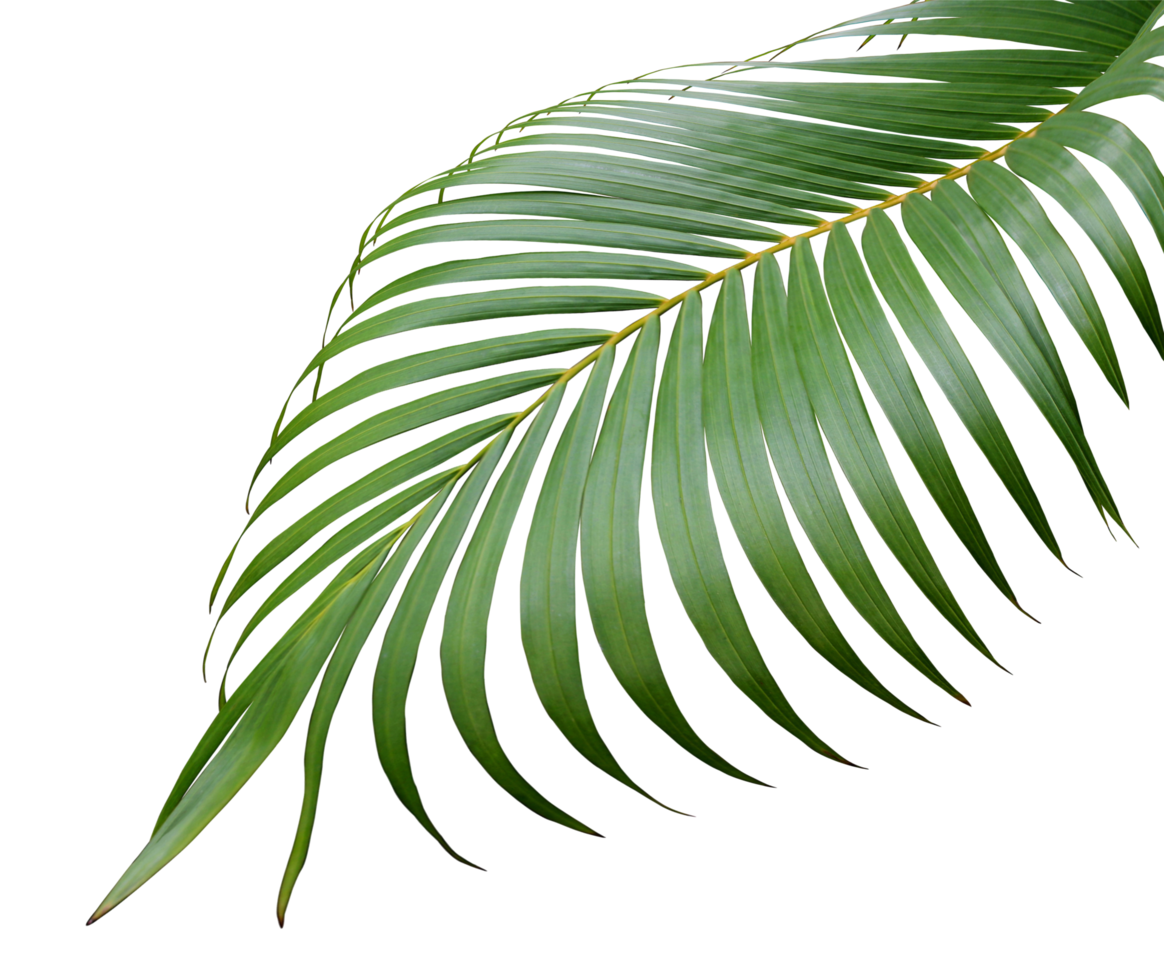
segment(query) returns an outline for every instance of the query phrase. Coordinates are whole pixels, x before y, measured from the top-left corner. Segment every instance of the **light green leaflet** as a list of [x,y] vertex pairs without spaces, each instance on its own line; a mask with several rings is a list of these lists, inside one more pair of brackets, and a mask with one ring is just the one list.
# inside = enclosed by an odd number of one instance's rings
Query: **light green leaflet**
[[[1156,350],[1164,356],[1164,329],[1146,265],[1114,204],[1074,154],[1080,151],[1113,169],[1164,246],[1164,179],[1147,144],[1093,107],[1133,93],[1164,100],[1164,1],[929,0],[873,12],[749,58],[681,66],[594,88],[511,119],[447,168],[408,187],[369,220],[329,308],[322,343],[296,380],[253,471],[258,503],[212,587],[215,631],[230,629],[231,658],[279,613],[298,617],[229,694],[224,670],[219,709],[178,777],[149,842],[93,916],[102,916],[184,849],[273,751],[319,680],[307,726],[302,804],[275,910],[281,924],[305,864],[320,796],[327,734],[360,652],[377,638],[370,715],[383,772],[407,809],[448,853],[467,864],[431,820],[412,770],[406,711],[413,669],[437,639],[444,696],[466,747],[494,782],[535,815],[590,835],[595,831],[542,794],[516,767],[485,678],[491,614],[519,614],[523,652],[540,705],[576,752],[625,787],[654,800],[590,702],[578,570],[594,638],[629,702],[690,757],[746,783],[774,779],[740,771],[691,726],[671,686],[674,653],[645,597],[645,574],[676,592],[700,642],[742,695],[794,738],[776,740],[846,763],[827,739],[828,711],[801,715],[786,676],[798,657],[818,656],[890,708],[926,720],[878,680],[844,633],[792,519],[847,602],[898,656],[953,699],[967,700],[920,645],[857,532],[841,477],[914,587],[981,654],[1012,649],[1005,632],[979,637],[913,515],[886,439],[897,440],[944,520],[982,573],[983,600],[1009,608],[1032,583],[1001,563],[1000,528],[982,505],[908,350],[912,348],[1024,517],[1023,542],[1064,558],[1036,491],[1038,459],[1022,460],[951,322],[925,277],[933,272],[1019,382],[1071,460],[1098,512],[1124,525],[1085,426],[1083,385],[1099,383],[1127,403],[1136,397],[1122,368],[1146,349],[1123,310],[1101,306],[1091,253],[1075,255],[1033,188],[1052,196],[1096,245]],[[956,643],[947,672],[969,687],[981,660]],[[316,478],[341,461],[358,472],[322,502]],[[1096,365],[1071,378],[1055,342],[1078,343]],[[838,59],[817,58],[814,41],[865,38]],[[1058,309],[1040,309],[1025,274],[1028,261]],[[767,594],[745,604],[735,590],[754,574]],[[552,369],[520,362],[572,351],[573,364]],[[657,532],[669,573],[642,563]],[[748,562],[729,568],[723,535],[734,535]],[[878,436],[863,392],[870,393],[890,425]],[[408,386],[478,371],[423,395]],[[888,36],[915,49],[890,54],[867,42]],[[520,582],[505,581],[506,555],[521,560]],[[649,456],[651,515],[640,514]],[[1076,336],[1064,341],[1052,316],[1062,313]],[[310,377],[307,405],[291,400]]]

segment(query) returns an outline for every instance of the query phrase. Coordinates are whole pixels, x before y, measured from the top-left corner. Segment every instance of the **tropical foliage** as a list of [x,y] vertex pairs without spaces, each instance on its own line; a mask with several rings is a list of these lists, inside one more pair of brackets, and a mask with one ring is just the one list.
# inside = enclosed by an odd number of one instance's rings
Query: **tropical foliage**
[[[1028,259],[1112,388],[1125,403],[1128,395],[1104,314],[1078,262],[1031,187],[1055,199],[1096,245],[1157,350],[1164,354],[1164,328],[1144,266],[1112,203],[1075,154],[1098,159],[1123,180],[1164,245],[1164,179],[1146,146],[1123,124],[1094,110],[1106,101],[1139,93],[1164,98],[1162,5],[1134,0],[934,0],[874,12],[743,62],[685,66],[614,83],[518,118],[476,145],[464,161],[403,193],[371,221],[335,299],[325,342],[295,383],[312,391],[302,410],[283,409],[251,483],[288,461],[255,505],[243,534],[267,531],[266,543],[241,570],[228,555],[210,596],[221,617],[254,588],[277,580],[236,641],[231,658],[271,611],[315,583],[315,599],[234,690],[222,682],[219,711],[179,776],[148,843],[93,916],[105,915],[187,846],[264,762],[319,679],[307,735],[303,807],[277,906],[280,922],[311,839],[328,728],[354,663],[380,625],[371,710],[380,762],[400,800],[451,856],[464,861],[429,818],[411,771],[406,724],[408,690],[425,628],[440,629],[440,663],[449,709],[469,749],[495,782],[536,814],[582,832],[593,831],[544,797],[511,764],[493,726],[484,680],[487,626],[505,548],[524,549],[520,587],[521,637],[534,685],[548,715],[582,757],[644,796],[603,741],[582,689],[575,616],[577,567],[599,646],[618,681],[645,715],[690,754],[728,775],[754,781],[702,741],[672,695],[651,632],[640,564],[640,507],[648,455],[654,518],[677,595],[710,654],[747,699],[816,753],[847,762],[800,718],[769,669],[733,590],[713,513],[713,482],[746,557],[773,601],[808,644],[849,680],[900,711],[921,718],[872,674],[835,624],[798,550],[776,484],[840,592],[895,652],[951,697],[965,700],[929,658],[893,605],[854,527],[827,451],[891,553],[947,622],[984,656],[993,657],[949,587],[909,511],[862,399],[858,370],[950,527],[1003,598],[1018,603],[955,469],[898,337],[905,336],[1045,548],[1062,561],[1055,535],[1012,442],[912,255],[919,254],[1014,374],[1066,451],[1099,513],[1122,528],[1120,512],[1090,448],[1070,381],[1006,238]],[[251,528],[268,509],[335,462],[374,446],[375,468],[285,526]],[[836,60],[813,59],[815,41],[932,34],[959,39],[956,50],[869,49]],[[479,339],[399,357],[388,338],[410,330],[479,323]],[[407,400],[376,414],[361,410],[372,395],[495,365],[504,372]],[[403,250],[416,250],[416,267],[356,300],[355,279]],[[499,243],[496,254],[424,265],[425,243]],[[297,438],[342,409],[354,420],[341,434],[303,453]],[[375,342],[385,360],[335,384],[346,351]],[[575,350],[582,353],[569,368],[522,370],[518,361]],[[584,326],[583,313],[635,311],[617,333]],[[562,313],[561,327],[523,332],[501,319]],[[528,408],[484,418],[478,410],[528,391]],[[536,501],[525,541],[509,541],[520,503]],[[402,454],[390,440],[422,426],[432,438]],[[439,590],[452,582],[442,623],[430,623]],[[809,239],[825,236],[822,264]],[[530,478],[545,457],[540,486]]]

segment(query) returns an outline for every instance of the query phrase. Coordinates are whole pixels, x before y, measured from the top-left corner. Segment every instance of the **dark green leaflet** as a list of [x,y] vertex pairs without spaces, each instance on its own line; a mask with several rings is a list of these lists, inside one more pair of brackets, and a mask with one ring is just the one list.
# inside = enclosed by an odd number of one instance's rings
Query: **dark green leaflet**
[[[703,168],[723,168],[743,176],[774,175],[783,184],[829,194],[850,194],[865,198],[878,196],[868,181],[887,181],[891,183],[917,183],[900,173],[857,164],[824,160],[802,144],[799,154],[785,142],[786,150],[777,154],[776,144],[767,140],[758,126],[748,124],[771,122],[771,117],[683,107],[686,111],[680,116],[602,105],[602,115],[597,117],[591,104],[567,115],[559,113],[531,122],[527,128],[551,127],[609,132],[648,137],[650,141],[638,140],[628,141],[639,148],[634,152],[672,154],[664,158],[696,162]],[[531,136],[505,142],[506,146],[525,141],[533,143],[565,138],[568,143],[592,137],[590,133],[572,133]],[[692,128],[692,115],[697,112],[707,116],[697,128]]]
[[1112,271],[1157,350],[1164,353],[1164,332],[1159,311],[1147,274],[1131,239],[1106,195],[1080,162],[1067,150],[1048,139],[1037,137],[1014,144],[1007,152],[1007,164],[1015,173],[1046,191],[1067,210],[1092,240]]
[[1127,392],[1115,351],[1100,309],[1080,266],[1037,200],[1024,183],[1004,168],[992,162],[980,162],[971,168],[967,182],[975,199],[1021,248],[1043,280],[1118,395],[1127,404]]
[[1113,57],[1121,52],[1136,32],[1115,27],[1080,6],[1047,0],[1024,0],[1019,4],[982,0],[970,5],[954,0],[928,0],[921,8],[906,6],[890,8],[854,19],[850,24],[890,18],[925,17],[916,23],[898,23],[831,32],[822,37],[834,37],[912,33],[988,38],[1093,52]]
[[[655,227],[642,220],[632,224],[629,220],[640,216],[616,211],[604,202],[587,221],[568,220],[492,220],[433,225],[409,231],[390,239],[361,258],[357,268],[362,269],[384,256],[415,246],[448,242],[483,241],[522,241],[597,246],[728,258],[745,254],[744,250],[702,235],[688,233],[685,227],[677,230],[665,225]],[[524,201],[505,200],[489,206],[489,211],[508,207],[519,213],[544,211]],[[560,194],[555,196],[601,201],[588,195],[578,194]],[[543,210],[551,214],[574,207],[548,207]],[[519,194],[492,196],[498,198],[518,198]],[[625,224],[612,219],[627,219]],[[691,223],[675,221],[686,227]],[[610,219],[601,222],[598,217]]]
[[[536,460],[561,403],[564,386],[554,388],[499,480],[485,508],[462,559],[451,590],[441,642],[441,661],[444,690],[455,722],[465,742],[487,773],[519,802],[546,819],[580,830],[578,823],[542,796],[513,766],[501,746],[494,727],[485,689],[486,630],[497,572],[514,519]],[[605,750],[595,730],[592,735]],[[636,788],[623,773],[624,781]]]
[[1040,128],[1040,135],[1064,146],[1075,148],[1102,161],[1116,173],[1132,193],[1152,226],[1164,248],[1164,179],[1147,146],[1123,123],[1097,113],[1073,112],[1054,117]]
[[[321,611],[343,590],[347,571],[365,561],[369,553],[375,550],[374,546],[361,554],[339,574],[250,672],[216,715],[183,768],[156,821],[153,834],[158,832],[211,759],[218,748],[262,692],[298,642],[317,620]],[[377,545],[395,540],[395,532],[389,532]]]
[[688,614],[711,654],[732,680],[769,717],[820,754],[851,765],[812,732],[792,709],[766,666],[741,611],[724,562],[714,522],[707,479],[701,404],[702,342],[702,314],[699,294],[692,294],[682,304],[670,343],[658,392],[651,469],[656,520],[673,581]]
[[[287,633],[292,639],[277,662],[260,676],[269,683],[246,694],[247,705],[241,720],[222,744],[224,730],[212,746],[205,735],[175,788],[149,841],[93,915],[97,917],[124,900],[185,848],[245,784],[285,734],[344,627],[384,559],[390,541],[381,540],[363,552],[341,571],[330,587]],[[220,742],[223,746],[209,759]]]
[[[347,554],[399,518],[440,491],[456,471],[451,469],[444,472],[429,476],[357,518],[332,536],[290,574],[263,602],[244,627],[228,659],[220,687],[219,705],[220,711],[226,702],[225,689],[228,671],[242,645],[254,630],[271,612],[335,561]],[[220,619],[228,607],[224,604]]]
[[[923,173],[946,173],[950,166],[932,157],[947,148],[941,144],[923,148],[899,147],[866,139],[885,135],[863,130],[848,130],[803,121],[682,104],[604,100],[598,103],[572,104],[569,108],[581,118],[574,121],[602,127],[608,117],[646,121],[660,128],[659,137],[670,139],[669,132],[678,131],[678,140],[714,136],[719,140],[728,140],[738,153],[746,151],[760,159],[779,159],[795,166],[817,168],[823,173],[851,180],[912,186],[919,182],[917,177],[901,172],[908,170]],[[586,118],[600,112],[603,119],[591,121]],[[955,157],[974,156],[978,153],[955,153]],[[561,123],[568,126],[572,117],[567,115]]]
[[[721,153],[718,157],[681,151],[677,148],[618,136],[600,136],[596,134],[558,134],[554,135],[519,137],[502,143],[477,157],[471,166],[488,170],[524,167],[528,159],[537,159],[542,166],[548,164],[556,173],[561,167],[582,172],[594,171],[609,176],[622,173],[639,180],[642,172],[651,180],[658,176],[689,182],[691,186],[716,195],[721,192],[753,197],[754,202],[770,202],[794,208],[807,207],[841,213],[848,202],[804,188],[803,180],[784,180],[781,173],[726,165],[732,158]],[[553,145],[591,145],[598,149],[610,149],[653,159],[639,159],[566,150],[495,154],[493,150],[507,150],[546,143]],[[772,213],[771,220],[780,220],[784,213]]]
[[[277,905],[277,915],[281,926],[293,888],[305,862],[313,829],[321,782],[324,751],[331,721],[354,664],[428,524],[424,515],[407,533],[391,554],[368,588],[345,628],[325,671],[309,722],[304,758],[305,784],[300,816],[292,848],[280,887]],[[435,516],[435,509],[428,520]]]
[[[436,828],[427,814],[414,780],[407,745],[405,706],[422,634],[449,566],[488,482],[507,445],[513,429],[507,429],[492,442],[482,459],[471,472],[421,556],[405,588],[385,635],[373,683],[373,724],[380,761],[398,797],[421,824],[451,856],[466,864],[472,864],[453,850]],[[558,810],[557,821],[587,834],[594,831]]]
[[[355,348],[399,334],[484,321],[581,313],[618,313],[648,310],[659,301],[659,293],[622,286],[585,283],[523,286],[504,286],[489,290],[451,293],[411,300],[370,315],[332,336],[307,363],[288,392],[270,438],[276,440],[293,395],[307,379],[321,371],[327,363]],[[322,375],[317,376],[317,396]]]
[[1101,74],[1110,62],[1109,58],[1080,51],[1022,50],[951,51],[922,54],[908,54],[787,63],[785,67],[802,69],[929,79],[946,82],[997,84],[1000,92],[1009,93],[1008,83],[1037,84],[1055,87],[1086,85]]
[[[782,235],[765,226],[725,216],[638,202],[596,197],[578,193],[543,191],[520,191],[481,195],[418,207],[387,221],[378,229],[376,237],[403,224],[432,217],[468,214],[518,214],[581,220],[588,226],[596,221],[618,224],[629,231],[636,226],[682,232],[702,236],[710,235],[766,241],[778,241]],[[564,223],[549,222],[559,226]]]
[[1077,101],[1077,106],[1080,110],[1112,100],[1140,95],[1151,95],[1159,99],[1164,99],[1164,69],[1152,63],[1142,63],[1132,65],[1117,73],[1113,71],[1108,75],[1103,76],[1088,87],[1088,91],[1080,96]]
[[706,277],[707,271],[683,263],[647,256],[608,252],[583,251],[517,253],[451,261],[421,269],[395,280],[371,295],[346,319],[351,320],[378,305],[406,292],[427,287],[456,283],[511,279],[564,278],[644,279],[649,280],[700,280]]
[[913,345],[974,439],[1039,537],[1053,554],[1062,561],[1060,549],[1036,495],[1013,447],[973,368],[920,275],[891,220],[881,211],[873,211],[867,220],[862,239],[864,255],[878,287]]
[[836,321],[865,378],[935,502],[978,565],[1004,596],[1017,605],[1014,593],[999,566],[902,351],[883,312],[845,225],[836,225],[829,234],[824,264],[825,281]]
[[543,331],[485,339],[408,356],[373,367],[340,384],[313,401],[286,424],[273,438],[256,471],[256,477],[266,463],[289,442],[320,420],[343,408],[375,394],[427,380],[501,363],[547,355],[600,344],[611,335],[607,332],[582,328]]
[[1144,94],[1152,95],[1159,99],[1164,99],[1164,68],[1148,63],[1148,59],[1164,54],[1164,28],[1150,29],[1159,18],[1161,9],[1157,8],[1141,28],[1137,37],[1114,62],[1103,76],[1086,86],[1072,103],[1072,111],[1078,111],[1114,99]]
[[709,454],[719,490],[734,529],[754,570],[775,602],[805,639],[832,665],[867,690],[907,714],[922,718],[883,686],[856,655],[832,619],[810,577],[789,530],[770,470],[753,384],[751,347],[743,281],[739,271],[733,271],[724,281],[711,320],[703,370],[703,409]]
[[747,219],[785,222],[802,225],[816,225],[820,219],[797,208],[768,203],[762,189],[754,193],[726,175],[700,176],[686,168],[599,154],[563,153],[546,152],[507,155],[484,161],[475,161],[471,169],[433,180],[417,189],[417,193],[445,188],[483,184],[523,184],[587,192],[650,203],[696,210],[707,210]]
[[793,246],[789,281],[788,316],[796,358],[817,418],[849,482],[870,519],[899,562],[938,611],[981,653],[991,656],[950,591],[909,512],[875,434],[834,322],[809,241],[801,240]]
[[677,705],[662,670],[647,621],[640,562],[639,521],[641,487],[660,333],[660,319],[653,315],[641,331],[611,399],[588,472],[581,517],[581,568],[594,631],[606,658],[621,685],[644,714],[684,749],[713,768],[746,781],[759,782],[725,761],[695,733]]
[[[255,557],[240,576],[224,605],[222,615],[244,593],[260,579],[317,533],[355,508],[385,493],[402,483],[431,469],[501,430],[510,422],[512,415],[504,414],[467,425],[442,436],[379,467],[329,498],[275,536]],[[210,601],[212,605],[237,547],[237,542],[219,573]]]
[[779,475],[796,515],[823,563],[854,607],[887,643],[922,674],[956,698],[966,703],[966,699],[944,678],[917,643],[895,609],[861,543],[840,495],[797,362],[788,322],[787,301],[776,260],[767,255],[758,262],[752,325],[754,385],[765,438]]
[[575,573],[581,506],[592,451],[614,358],[614,347],[606,347],[592,368],[589,379],[551,457],[533,515],[525,549],[520,586],[521,631],[523,647],[538,696],[549,717],[579,753],[597,767],[629,787],[649,797],[623,770],[600,736],[586,700],[579,661],[575,614]]
[[1027,391],[1069,453],[1097,507],[1108,512],[1119,523],[1118,513],[1087,442],[1073,404],[1064,397],[1053,373],[1026,332],[1016,311],[987,268],[972,250],[957,227],[940,208],[920,195],[911,195],[903,205],[903,217],[907,232],[958,302],[979,327]]
[[252,521],[282,497],[327,466],[353,453],[413,429],[550,384],[557,380],[563,371],[542,369],[515,373],[470,383],[426,396],[377,414],[355,425],[294,463],[263,498],[253,512]]
[[589,286],[534,286],[432,298],[400,306],[357,323],[335,336],[311,361],[298,379],[299,384],[330,359],[347,349],[368,341],[421,328],[458,323],[519,316],[628,310],[652,308],[662,301],[661,297],[635,290],[593,285]]
[[764,112],[809,116],[851,126],[865,126],[885,132],[931,136],[939,140],[1010,140],[1022,131],[1008,122],[1039,122],[1049,117],[1051,109],[1030,105],[1022,99],[976,92],[971,107],[959,87],[938,81],[778,81],[731,78],[682,81],[661,76],[646,84],[674,84],[662,94],[675,94],[675,98],[711,102]]

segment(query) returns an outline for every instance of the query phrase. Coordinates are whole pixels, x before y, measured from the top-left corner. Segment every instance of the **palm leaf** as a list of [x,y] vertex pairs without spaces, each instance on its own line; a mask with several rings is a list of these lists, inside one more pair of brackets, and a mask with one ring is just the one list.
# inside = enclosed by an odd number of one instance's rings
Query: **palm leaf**
[[[1072,461],[1100,515],[1124,525],[1090,444],[1068,372],[1007,240],[1027,258],[1117,397],[1129,401],[1114,332],[1076,257],[1032,187],[1056,200],[1097,247],[1159,353],[1164,354],[1164,328],[1145,266],[1113,205],[1073,150],[1106,164],[1130,190],[1164,246],[1164,177],[1144,144],[1123,124],[1090,110],[1117,97],[1164,94],[1162,3],[1046,0],[931,0],[876,11],[745,61],[685,66],[613,83],[519,117],[476,145],[464,160],[408,189],[372,220],[333,299],[323,346],[304,366],[259,458],[251,489],[265,485],[239,541],[267,536],[240,571],[232,548],[210,594],[222,617],[277,569],[285,571],[238,633],[227,666],[269,615],[331,569],[331,580],[232,692],[224,672],[219,711],[180,775],[147,845],[92,916],[103,916],[178,854],[228,802],[276,746],[322,674],[307,732],[304,801],[277,907],[280,923],[309,848],[329,726],[355,662],[378,624],[387,620],[373,684],[373,724],[381,765],[401,801],[451,855],[467,863],[430,820],[412,773],[405,718],[410,680],[440,592],[450,585],[439,654],[446,698],[461,737],[488,775],[532,812],[580,832],[595,832],[543,796],[511,763],[494,724],[484,681],[490,608],[516,598],[495,586],[507,546],[522,554],[520,632],[535,689],[549,717],[583,758],[628,787],[653,799],[613,756],[589,707],[579,664],[577,567],[595,634],[610,668],[637,708],[686,751],[720,772],[757,783],[706,744],[684,716],[652,638],[640,563],[640,511],[649,442],[653,514],[677,596],[712,658],[744,695],[788,734],[830,760],[849,761],[826,740],[827,719],[803,719],[782,691],[725,562],[710,477],[753,573],[805,643],[850,680],[895,709],[924,720],[871,673],[837,624],[799,548],[783,501],[842,595],[893,650],[951,697],[966,700],[938,670],[891,601],[844,500],[843,479],[896,562],[966,644],[992,659],[911,513],[862,393],[862,378],[943,517],[996,592],[1021,609],[901,341],[907,340],[1041,542],[1062,562],[1054,532],[1003,424],[894,221],[1016,378]],[[820,58],[809,53],[821,40],[928,34],[932,51]],[[572,366],[511,371],[408,394],[410,386],[585,348]],[[367,471],[311,508],[301,489],[344,460]],[[546,330],[490,332],[490,320],[586,314]],[[389,337],[435,329],[421,353],[403,354]],[[447,347],[439,327],[475,324],[471,341]],[[534,507],[525,543],[511,540],[524,501]],[[941,50],[942,38],[989,40],[987,49]],[[478,410],[525,396],[530,403],[483,419]],[[619,329],[608,329],[619,311],[642,311]],[[822,267],[810,239],[825,236]],[[846,225],[863,223],[859,249]],[[705,326],[703,292],[715,303]]]

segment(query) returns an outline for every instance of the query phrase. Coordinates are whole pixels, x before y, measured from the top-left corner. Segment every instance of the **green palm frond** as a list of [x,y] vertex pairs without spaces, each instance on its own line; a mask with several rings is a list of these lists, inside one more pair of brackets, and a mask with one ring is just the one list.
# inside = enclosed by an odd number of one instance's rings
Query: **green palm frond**
[[[784,694],[737,599],[714,515],[715,493],[758,580],[803,640],[842,674],[895,709],[925,721],[872,674],[833,619],[795,541],[781,497],[843,596],[895,653],[954,699],[966,699],[936,667],[892,602],[856,529],[830,456],[891,555],[950,626],[980,655],[995,659],[960,604],[911,514],[862,395],[862,378],[945,520],[1000,596],[1022,610],[961,480],[899,338],[904,335],[1044,547],[1063,562],[1054,532],[1011,440],[914,257],[919,255],[1010,369],[1072,461],[1101,518],[1124,524],[1089,442],[1070,379],[1007,239],[1026,257],[1118,398],[1129,399],[1109,325],[1081,266],[1032,187],[1056,201],[1096,245],[1156,350],[1164,356],[1164,327],[1144,265],[1114,206],[1075,153],[1105,163],[1131,191],[1164,247],[1164,178],[1146,146],[1123,124],[1096,111],[1105,101],[1143,93],[1164,99],[1162,4],[1132,0],[928,0],[873,12],[749,60],[683,66],[611,84],[519,117],[476,145],[463,161],[406,191],[371,221],[332,304],[323,345],[299,375],[251,480],[253,509],[240,541],[266,535],[249,562],[228,555],[210,596],[221,618],[255,588],[268,589],[228,655],[232,662],[255,629],[302,590],[316,589],[301,615],[232,691],[224,672],[218,713],[177,780],[146,846],[92,916],[102,917],[170,861],[212,820],[276,747],[318,681],[308,727],[303,808],[277,905],[280,923],[310,843],[329,725],[354,664],[378,625],[383,632],[372,690],[376,751],[397,796],[445,850],[469,864],[431,821],[412,775],[405,711],[424,630],[439,628],[441,677],[454,722],[476,760],[505,791],[538,815],[587,834],[595,831],[544,797],[512,764],[495,730],[485,686],[486,633],[493,600],[520,603],[521,638],[536,692],[552,721],[581,756],[632,790],[654,799],[613,755],[591,713],[578,661],[577,569],[596,638],[616,678],[642,713],[691,755],[730,776],[758,783],[712,749],[685,719],[652,636],[640,558],[640,514],[647,464],[654,519],[676,593],[710,655],[746,697],[803,745],[837,762],[849,761],[807,725]],[[959,38],[958,48],[814,59],[812,44],[885,35]],[[372,468],[313,507],[285,517],[304,483],[360,451]],[[470,341],[401,355],[392,335],[471,323]],[[506,549],[524,556],[517,597],[494,588]],[[369,399],[425,382],[441,385],[373,413]],[[465,257],[425,265],[431,245],[472,245]],[[558,327],[522,332],[514,317],[560,315]],[[529,500],[533,519],[524,541],[510,540],[520,506]],[[574,352],[572,366],[524,368],[517,362]],[[313,427],[340,412],[342,431],[312,444]],[[406,269],[356,296],[356,287],[387,267]],[[346,351],[385,359],[353,374]],[[393,439],[417,430],[423,441],[404,452]],[[442,625],[431,620],[444,587],[450,587]],[[499,372],[458,384],[457,375],[489,368]],[[627,310],[621,329],[597,329]],[[823,262],[809,240],[824,236]]]

